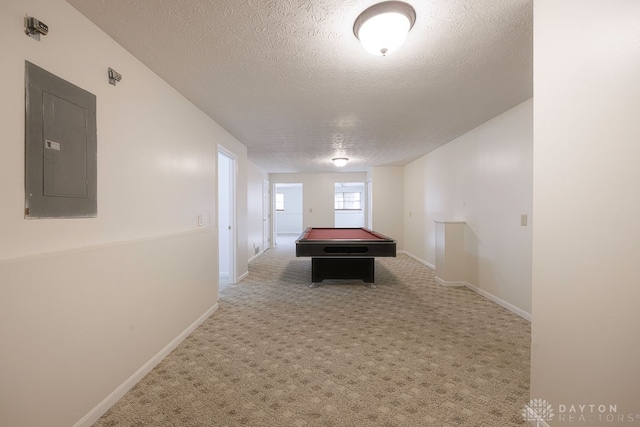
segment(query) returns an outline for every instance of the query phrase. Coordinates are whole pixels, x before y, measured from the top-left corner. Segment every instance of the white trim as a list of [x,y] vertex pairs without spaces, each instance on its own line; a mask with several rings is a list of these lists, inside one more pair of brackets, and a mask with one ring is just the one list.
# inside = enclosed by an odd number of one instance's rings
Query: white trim
[[0,259],[0,265],[4,265],[23,261],[43,259],[61,255],[81,253],[92,251],[98,249],[115,247],[161,239],[185,236],[193,234],[199,234],[212,233],[213,229],[209,227],[203,227],[169,234],[149,236],[129,240],[101,243],[89,246],[84,246],[51,251],[32,254],[5,259]]
[[[249,263],[257,258],[262,255],[265,251],[266,250],[264,250],[260,252],[251,257],[248,261]],[[238,281],[242,280],[242,278],[246,277],[247,274],[248,276],[248,272],[247,272],[242,276],[241,277]]]
[[92,425],[103,415],[122,397],[130,390],[147,374],[156,366],[200,325],[218,309],[218,303],[216,303],[186,329],[175,338],[112,392],[102,401],[77,422],[72,427],[88,427]]
[[446,281],[442,279],[439,277],[435,276],[435,281],[439,284],[445,287],[464,287],[469,285],[467,282],[463,281]]
[[404,251],[400,251],[403,253],[422,264],[428,267],[433,270],[435,270],[435,266],[432,264],[424,260],[423,260],[409,252],[406,251],[406,250],[402,250]]
[[531,322],[532,319],[531,314],[496,296],[469,283],[466,283],[466,287],[481,295],[497,304],[510,311]]
[[238,283],[248,276],[249,274],[249,272],[247,271],[244,273],[239,277],[237,282],[235,283]]
[[[532,318],[531,314],[500,298],[465,281],[446,281],[436,276],[435,281],[439,284],[446,287],[466,287],[508,310],[531,322]],[[410,257],[435,271],[435,266],[425,261],[406,251],[398,251]],[[540,425],[544,427],[544,425]]]
[[[229,219],[231,228],[229,257],[230,277],[230,283],[236,283],[240,280],[236,280],[237,270],[238,231],[237,194],[238,170],[238,156],[233,152],[221,145],[217,143],[218,153],[216,157],[216,183],[218,188],[216,190],[216,208],[217,212],[216,223],[219,229],[219,221],[220,216],[219,211],[220,207],[218,202],[220,197],[219,192],[219,167],[218,162],[220,154],[230,159],[229,193]],[[217,239],[220,240],[220,232]],[[220,261],[218,255],[218,265]]]

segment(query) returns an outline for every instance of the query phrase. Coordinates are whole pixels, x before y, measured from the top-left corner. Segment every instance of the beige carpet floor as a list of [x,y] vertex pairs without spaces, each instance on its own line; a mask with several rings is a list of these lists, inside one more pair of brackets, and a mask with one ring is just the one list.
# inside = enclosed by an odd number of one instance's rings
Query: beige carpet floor
[[230,285],[221,293],[219,309],[94,425],[103,426],[525,426],[521,411],[529,399],[530,323],[467,289],[442,287],[434,282],[434,272],[406,255],[376,259],[376,289],[368,289],[359,281],[325,281],[318,289],[307,288],[310,278],[310,258],[295,258],[293,246],[286,244],[268,251],[250,263],[248,277],[238,284]]

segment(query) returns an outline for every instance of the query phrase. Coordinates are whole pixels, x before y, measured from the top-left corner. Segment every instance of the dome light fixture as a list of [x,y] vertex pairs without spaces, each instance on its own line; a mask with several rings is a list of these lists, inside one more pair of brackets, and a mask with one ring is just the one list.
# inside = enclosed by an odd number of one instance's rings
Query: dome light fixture
[[349,159],[345,157],[335,157],[337,158],[333,158],[332,160],[337,167],[342,167],[346,165]]
[[365,49],[372,54],[384,56],[400,47],[403,43],[414,24],[416,19],[416,13],[414,8],[407,3],[399,1],[386,1],[371,6],[363,11],[356,19],[353,28],[354,35],[359,39]]

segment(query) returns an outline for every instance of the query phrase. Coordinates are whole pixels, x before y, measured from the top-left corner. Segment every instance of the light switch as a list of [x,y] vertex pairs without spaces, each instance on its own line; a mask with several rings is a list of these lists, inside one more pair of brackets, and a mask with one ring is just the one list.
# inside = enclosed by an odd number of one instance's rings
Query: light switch
[[527,226],[528,222],[528,215],[524,214],[522,214],[521,217],[521,226]]

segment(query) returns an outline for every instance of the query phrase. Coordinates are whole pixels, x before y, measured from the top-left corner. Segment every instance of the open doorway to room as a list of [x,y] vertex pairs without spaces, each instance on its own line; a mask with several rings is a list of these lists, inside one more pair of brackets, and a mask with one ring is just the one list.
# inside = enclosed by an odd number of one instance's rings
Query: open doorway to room
[[275,245],[292,244],[295,240],[303,231],[303,183],[276,183],[274,187],[275,233]]
[[334,224],[336,228],[365,227],[365,186],[363,182],[344,182],[335,184],[334,212],[335,218]]
[[218,155],[218,222],[219,244],[219,291],[223,289],[228,285],[235,282],[235,209],[236,187],[236,161],[232,154],[225,151],[219,148]]

